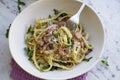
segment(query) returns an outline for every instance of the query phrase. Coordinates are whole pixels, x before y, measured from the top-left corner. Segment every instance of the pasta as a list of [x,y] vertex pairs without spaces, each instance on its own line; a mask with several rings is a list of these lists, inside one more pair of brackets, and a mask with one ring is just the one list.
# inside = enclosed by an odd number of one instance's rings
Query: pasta
[[34,25],[30,25],[30,26],[27,30],[25,36],[25,41],[27,46],[25,49],[26,53],[29,57],[29,59],[35,66],[38,70],[45,72],[57,69],[66,70],[72,69],[75,65],[79,63],[84,59],[85,55],[89,53],[92,49],[93,48],[91,44],[90,44],[88,40],[89,36],[88,33],[86,33],[84,32],[82,24],[77,24],[75,25],[75,29],[72,29],[68,27],[67,20],[72,16],[70,13],[59,11],[55,9],[54,10],[55,15],[53,16],[49,16],[49,18],[41,18],[37,19]]

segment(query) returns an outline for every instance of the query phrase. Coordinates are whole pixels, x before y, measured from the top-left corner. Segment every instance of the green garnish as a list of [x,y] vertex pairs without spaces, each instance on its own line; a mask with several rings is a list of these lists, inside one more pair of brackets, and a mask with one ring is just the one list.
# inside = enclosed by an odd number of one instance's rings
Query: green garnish
[[21,10],[21,7],[19,6],[25,6],[25,3],[19,0],[18,0],[18,4],[17,7],[20,14]]
[[63,17],[67,15],[68,14],[64,13],[59,16]]
[[52,69],[51,67],[50,71],[57,70],[59,68],[55,66],[52,66]]
[[25,43],[29,42],[30,39],[27,37],[25,39]]
[[43,64],[40,62],[38,62],[38,65]]
[[[17,1],[18,5],[17,6],[19,14],[21,11],[21,7],[19,6],[25,6],[25,3],[19,0]],[[10,24],[8,29],[6,31],[6,38],[10,37],[9,36],[9,30],[11,26],[11,24]]]
[[84,58],[83,61],[88,62],[93,58],[91,57],[87,58]]
[[72,45],[70,44],[65,44],[65,47],[70,47]]
[[31,60],[32,58],[32,53],[33,51],[28,48],[24,48],[26,55],[30,58],[27,60]]
[[55,15],[59,14],[61,12],[59,10],[55,9],[53,9]]
[[105,60],[101,60],[101,61],[105,66],[109,66],[108,61],[108,56]]
[[51,66],[48,65],[47,66],[43,66],[42,69],[47,69]]
[[50,66],[48,64],[47,66],[44,66],[39,70],[42,71],[44,72],[44,70],[49,68]]
[[58,64],[63,65],[65,63],[61,62],[58,62]]
[[31,25],[30,25],[27,31],[27,34],[31,32]]
[[30,25],[27,31],[27,35],[29,33],[33,34],[34,33],[33,29],[34,28]]
[[48,18],[51,18],[53,16],[49,15]]
[[11,26],[11,23],[6,31],[6,38],[10,37],[9,36],[9,30]]
[[42,25],[43,26],[47,24],[47,22],[43,22]]
[[63,45],[66,47],[71,47],[72,45],[72,41],[69,37],[67,40],[69,41],[65,44]]

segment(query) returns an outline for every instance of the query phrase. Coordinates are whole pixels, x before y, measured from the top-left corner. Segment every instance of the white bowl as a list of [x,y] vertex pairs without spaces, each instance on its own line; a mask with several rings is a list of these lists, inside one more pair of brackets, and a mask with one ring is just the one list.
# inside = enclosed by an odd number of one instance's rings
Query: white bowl
[[90,35],[90,42],[93,44],[94,48],[92,52],[85,57],[89,57],[92,56],[93,58],[88,62],[83,62],[77,65],[71,70],[53,71],[45,72],[41,72],[35,68],[35,66],[29,61],[27,56],[26,55],[24,51],[24,47],[26,46],[24,42],[25,41],[24,38],[25,32],[27,28],[30,24],[33,24],[36,19],[41,17],[46,18],[44,17],[48,17],[49,14],[53,14],[53,9],[56,9],[70,12],[71,13],[75,14],[79,8],[81,4],[81,2],[77,0],[41,0],[37,1],[28,7],[17,16],[12,25],[10,30],[9,37],[9,43],[10,49],[12,56],[19,66],[24,70],[30,74],[39,78],[48,79],[67,79],[79,76],[88,71],[98,62],[101,55],[104,43],[104,31],[100,20],[96,13],[87,5],[86,6],[81,14],[80,18],[80,22],[84,24],[85,31],[89,33]]

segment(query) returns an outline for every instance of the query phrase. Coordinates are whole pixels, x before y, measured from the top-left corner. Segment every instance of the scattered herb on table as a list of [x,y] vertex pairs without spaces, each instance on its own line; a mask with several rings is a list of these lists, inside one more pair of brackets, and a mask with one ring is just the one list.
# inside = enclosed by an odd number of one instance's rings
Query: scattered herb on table
[[93,58],[91,57],[87,58],[84,58],[83,61],[88,62]]
[[101,60],[101,61],[105,66],[109,66],[108,61],[108,56],[105,60]]
[[20,0],[18,0],[18,4],[17,7],[20,14],[21,11],[21,6],[25,6],[25,3]]
[[6,38],[10,37],[9,36],[9,30],[11,26],[11,23],[6,31]]
[[[21,6],[25,6],[25,3],[19,0],[18,0],[17,4],[18,3],[17,7],[20,14],[21,11]],[[6,38],[10,37],[9,36],[9,30],[11,26],[11,24],[10,24],[8,29],[6,31]]]

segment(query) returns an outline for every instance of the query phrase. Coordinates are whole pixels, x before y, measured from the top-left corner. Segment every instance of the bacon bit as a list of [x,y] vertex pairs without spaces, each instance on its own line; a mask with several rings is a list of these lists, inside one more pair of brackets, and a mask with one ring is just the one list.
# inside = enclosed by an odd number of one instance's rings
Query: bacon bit
[[84,44],[80,31],[78,31],[75,33],[75,37],[78,38],[76,39],[80,41],[80,45],[83,49],[84,45]]
[[46,43],[48,42],[48,38],[49,36],[48,35],[44,35],[44,36],[40,38],[36,41],[37,44],[41,44],[39,45],[42,46]]
[[78,31],[75,33],[75,37],[80,41],[82,40],[82,37],[80,31]]
[[43,40],[46,44],[48,41],[49,36],[47,35],[46,34],[43,38]]
[[70,17],[67,17],[61,20],[62,21],[66,22],[69,18]]
[[45,44],[42,49],[42,51],[45,51],[47,48],[47,44]]
[[66,22],[64,21],[59,21],[58,24],[59,27],[66,26]]
[[80,45],[83,49],[84,45],[83,40],[80,41]]
[[65,48],[60,45],[58,49],[60,55],[66,56],[64,55],[68,54],[64,51],[64,49]]
[[41,47],[42,46],[44,45],[44,40],[43,42],[42,38],[38,39],[36,42],[38,45],[39,43]]

